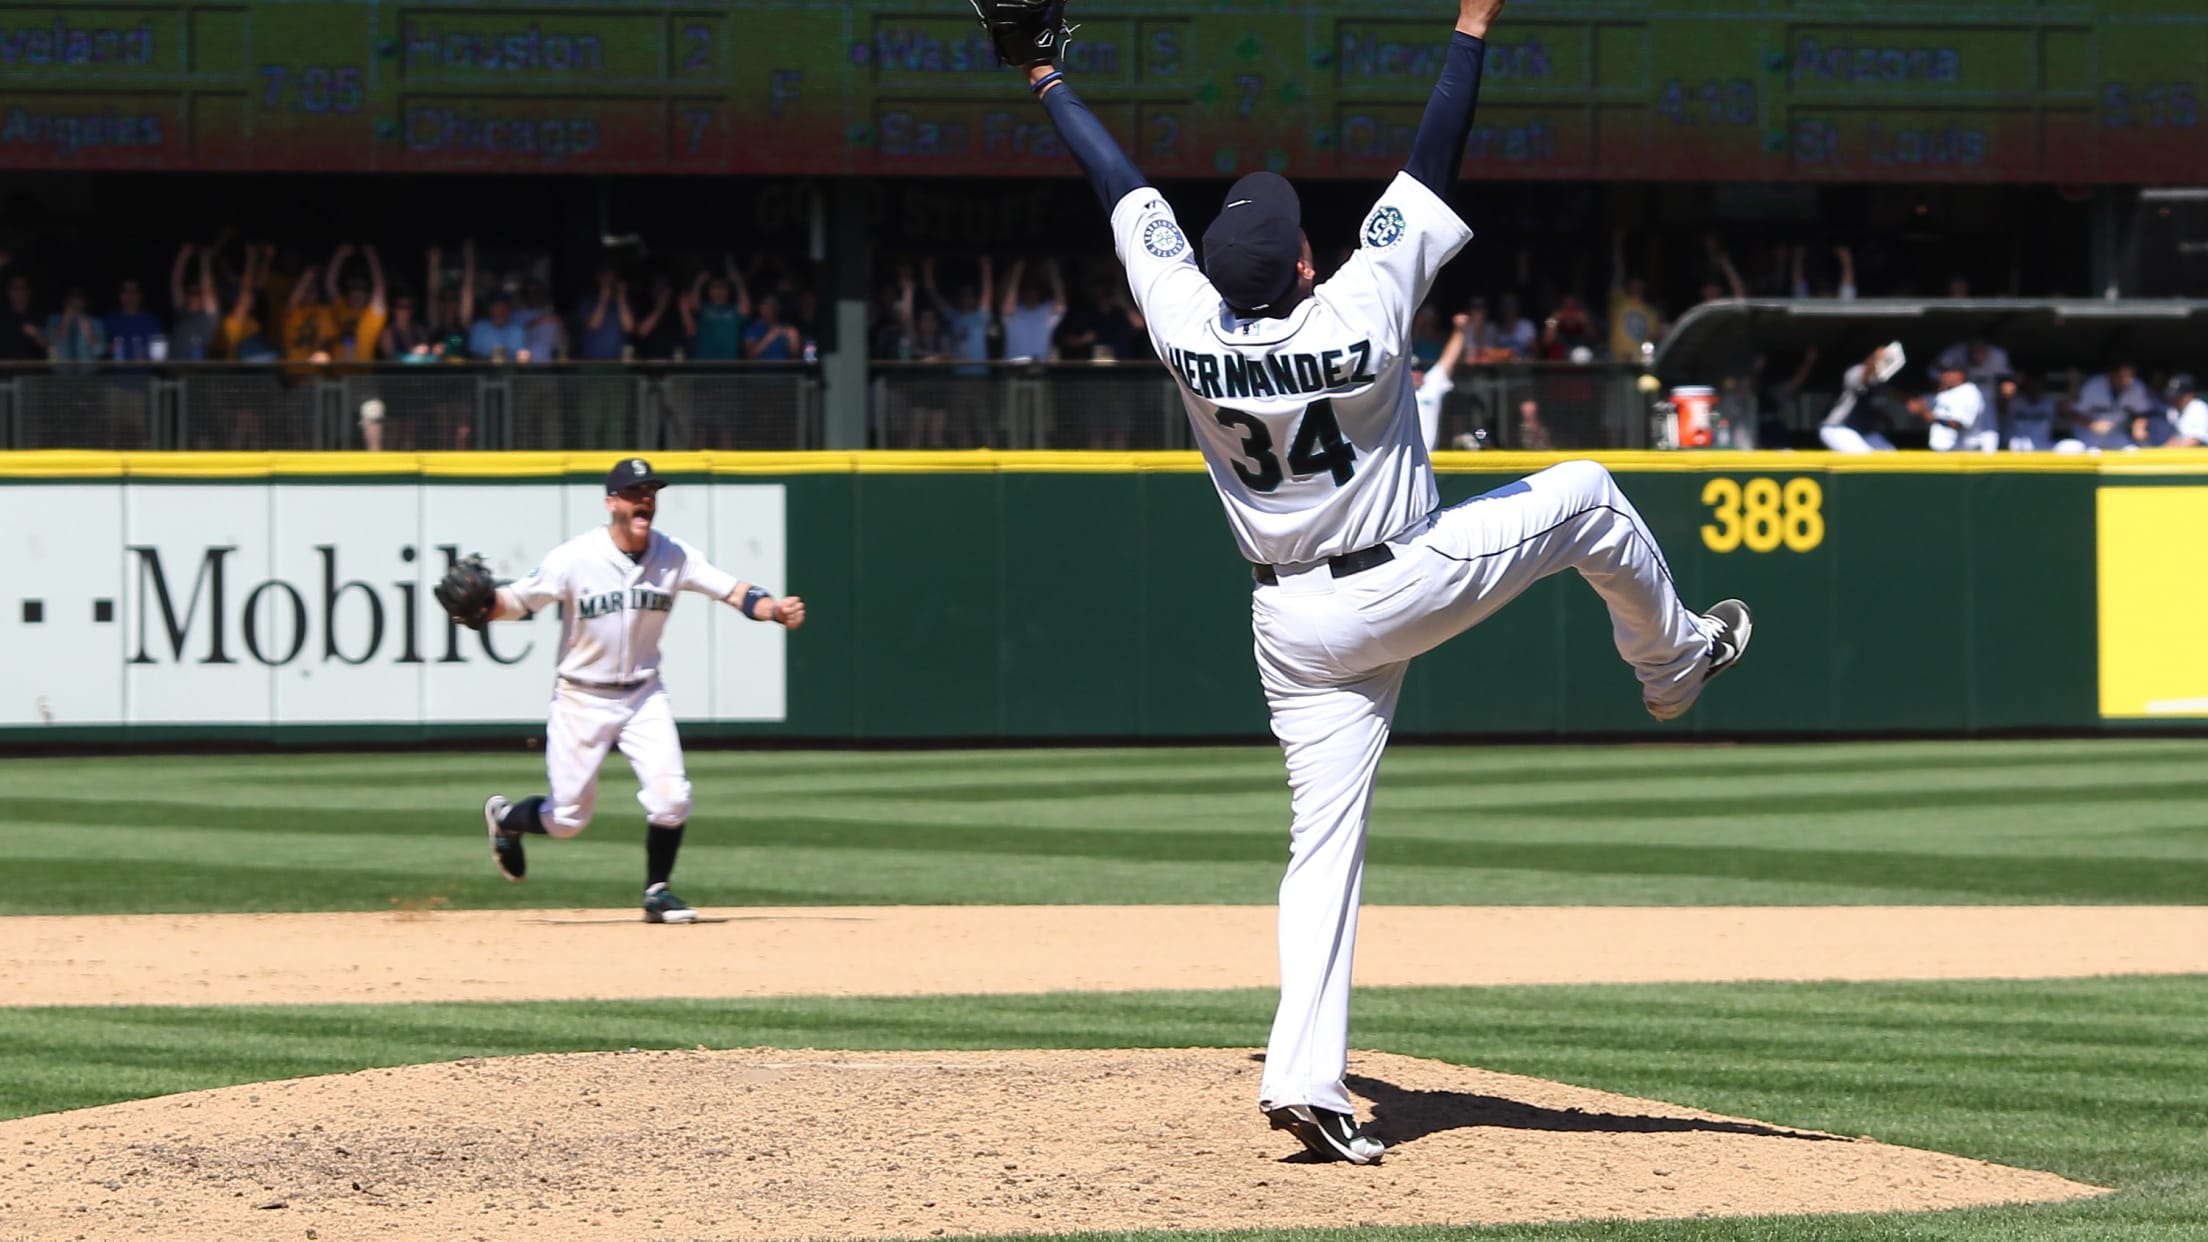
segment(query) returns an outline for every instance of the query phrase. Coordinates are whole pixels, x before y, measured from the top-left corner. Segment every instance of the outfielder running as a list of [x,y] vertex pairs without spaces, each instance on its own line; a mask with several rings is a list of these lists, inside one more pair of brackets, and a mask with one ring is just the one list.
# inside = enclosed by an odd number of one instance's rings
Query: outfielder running
[[805,604],[795,595],[779,598],[714,566],[693,546],[653,528],[658,490],[667,485],[642,458],[629,458],[610,470],[605,484],[608,524],[555,547],[531,574],[506,586],[495,586],[482,562],[474,557],[454,565],[435,593],[450,614],[477,629],[492,620],[524,617],[556,601],[563,605],[563,620],[545,750],[550,792],[513,802],[494,794],[482,808],[495,864],[511,882],[526,876],[524,834],[575,837],[593,818],[600,765],[615,745],[628,758],[640,784],[639,800],[647,814],[644,920],[657,923],[693,923],[698,914],[667,887],[691,809],[691,790],[671,707],[659,675],[659,640],[678,591],[691,590],[733,604],[750,619],[797,628],[805,620]]
[[1710,678],[1738,662],[1751,636],[1749,610],[1730,599],[1699,615],[1681,603],[1657,543],[1604,467],[1585,461],[1563,464],[1442,511],[1411,386],[1410,322],[1439,270],[1471,237],[1447,201],[1468,138],[1489,27],[1503,0],[1461,0],[1454,35],[1406,164],[1363,221],[1359,249],[1330,280],[1318,282],[1295,191],[1278,175],[1256,172],[1236,182],[1204,236],[1201,268],[1169,204],[1147,184],[1053,63],[1065,37],[1061,0],[972,0],[1002,59],[1019,66],[1109,211],[1117,250],[1160,357],[1171,368],[1236,541],[1253,568],[1252,613],[1256,661],[1292,787],[1292,855],[1279,892],[1280,1002],[1266,1052],[1259,1107],[1318,1157],[1372,1163],[1385,1148],[1356,1121],[1345,1083],[1351,969],[1372,788],[1409,661],[1486,618],[1540,578],[1570,568],[1584,576],[1610,607],[1617,650],[1636,672],[1647,711],[1666,721],[1689,710]]

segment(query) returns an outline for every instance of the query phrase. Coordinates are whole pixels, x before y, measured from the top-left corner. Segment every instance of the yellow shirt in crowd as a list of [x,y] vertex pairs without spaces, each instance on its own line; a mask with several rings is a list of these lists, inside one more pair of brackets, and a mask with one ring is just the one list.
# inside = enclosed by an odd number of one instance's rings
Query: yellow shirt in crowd
[[371,362],[376,359],[378,344],[387,320],[387,314],[371,305],[351,314],[348,322],[346,313],[350,308],[341,308],[337,314],[337,339],[329,347],[332,359],[336,361]]
[[1642,344],[1654,340],[1659,322],[1655,308],[1646,302],[1620,291],[1612,294],[1609,306],[1611,357],[1623,361],[1639,360]]
[[337,327],[334,317],[327,306],[317,304],[286,308],[282,315],[280,349],[286,360],[308,360],[316,353],[330,348],[337,335]]

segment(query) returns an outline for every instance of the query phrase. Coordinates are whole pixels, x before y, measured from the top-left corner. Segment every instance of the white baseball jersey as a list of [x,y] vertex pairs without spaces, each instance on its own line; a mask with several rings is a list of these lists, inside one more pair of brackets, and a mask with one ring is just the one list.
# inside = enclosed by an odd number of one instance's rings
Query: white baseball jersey
[[1967,383],[1937,393],[1933,400],[1933,422],[1929,430],[1929,447],[1935,451],[1983,451],[1986,447],[1980,426],[1986,406],[1982,393],[1974,384]]
[[527,576],[504,587],[531,613],[557,601],[566,605],[557,666],[560,677],[597,685],[621,685],[658,678],[660,640],[676,591],[689,590],[717,598],[727,597],[738,581],[684,541],[654,530],[641,557],[634,561],[614,544],[609,528],[600,527],[559,545]]
[[1307,564],[1384,542],[1431,514],[1440,503],[1410,382],[1409,325],[1441,267],[1470,240],[1471,230],[1432,190],[1405,172],[1394,179],[1364,220],[1356,254],[1283,319],[1235,318],[1196,263],[1189,241],[1160,192],[1142,186],[1119,201],[1111,215],[1116,247],[1159,356],[1175,374],[1198,442],[1243,555],[1253,562],[1281,565]]
[[2208,442],[2208,402],[2196,397],[2179,410],[2173,411],[2170,417],[2175,426],[2178,435],[2198,441]]

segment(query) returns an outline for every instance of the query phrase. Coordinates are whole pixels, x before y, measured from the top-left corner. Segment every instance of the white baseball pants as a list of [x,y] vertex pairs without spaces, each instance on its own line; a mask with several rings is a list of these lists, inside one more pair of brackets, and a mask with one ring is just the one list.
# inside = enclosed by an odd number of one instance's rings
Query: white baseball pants
[[1894,451],[1894,446],[1882,435],[1874,433],[1867,436],[1846,425],[1826,425],[1819,428],[1820,439],[1827,449],[1838,452],[1851,453],[1868,453],[1876,451]]
[[617,746],[628,759],[640,784],[638,799],[653,826],[674,827],[686,822],[691,808],[691,789],[672,712],[662,685],[655,678],[630,689],[597,689],[563,679],[556,682],[548,723],[546,755],[550,792],[540,817],[548,836],[572,837],[584,830],[594,814],[599,772],[610,748]]
[[1639,676],[1645,701],[1680,706],[1699,696],[1715,627],[1680,601],[1657,543],[1604,467],[1582,461],[1565,463],[1446,510],[1392,543],[1394,561],[1342,579],[1333,578],[1326,564],[1276,567],[1278,583],[1253,590],[1256,660],[1287,765],[1293,813],[1291,858],[1279,891],[1280,1000],[1261,1082],[1261,1107],[1301,1104],[1352,1112],[1345,1084],[1350,989],[1366,834],[1375,779],[1409,661],[1498,611],[1537,580],[1565,569],[1577,569],[1610,607],[1617,650]]

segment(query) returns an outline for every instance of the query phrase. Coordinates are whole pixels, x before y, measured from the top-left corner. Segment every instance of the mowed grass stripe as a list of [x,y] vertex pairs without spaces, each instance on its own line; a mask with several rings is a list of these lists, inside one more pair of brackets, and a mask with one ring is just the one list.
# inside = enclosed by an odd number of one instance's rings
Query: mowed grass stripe
[[[1508,773],[1436,763],[1434,751],[1409,748],[1390,756],[1380,787],[1384,796],[1412,804],[1458,804],[1502,811],[1579,813],[1627,801],[1692,814],[1719,789],[1733,802],[1801,798],[1800,812],[1847,808],[1889,789],[1964,805],[2005,803],[2028,795],[2104,800],[2197,795],[2203,780],[2157,749],[2058,762],[1998,763],[1947,755],[1948,744],[1929,744],[1909,762],[1879,761],[1861,768],[1810,762],[1780,767],[1735,762],[1744,752],[1734,748],[1671,749],[1663,766],[1623,765],[1600,771],[1578,767],[1564,749],[1548,768],[1521,766]],[[524,758],[475,756],[462,768],[443,755],[437,770],[416,770],[413,755],[362,755],[340,769],[297,756],[208,757],[188,775],[105,760],[97,772],[78,766],[58,772],[28,760],[0,764],[0,793],[23,805],[17,817],[69,814],[64,804],[82,802],[88,814],[119,815],[134,800],[217,807],[234,812],[328,806],[328,798],[357,790],[372,794],[359,809],[476,803],[490,790],[531,788],[542,783],[542,767]],[[748,772],[755,755],[714,751],[690,756],[693,779],[722,784],[748,800],[1051,802],[1069,799],[1225,796],[1282,805],[1286,787],[1278,757],[1268,749],[1253,749],[1190,769],[1126,759],[1095,771],[1065,764],[1034,772],[999,758],[1020,752],[981,752],[993,766],[907,774],[875,770],[898,765],[902,755],[861,755],[865,767],[842,766],[818,777]],[[1590,784],[1624,786],[1600,799],[1588,798]],[[606,766],[614,784],[627,775],[616,761]],[[1477,749],[1449,753],[1478,758]],[[2208,752],[2195,745],[2192,762]]]
[[[2089,783],[2038,780],[1997,783],[1922,782],[1866,789],[1861,782],[1738,784],[1713,797],[1712,781],[1653,781],[1605,799],[1568,796],[1562,786],[1551,796],[1505,799],[1494,789],[1435,790],[1435,796],[1420,799],[1393,784],[1384,784],[1381,806],[1423,811],[1457,811],[1529,820],[1718,819],[1747,816],[1840,817],[1885,813],[2004,812],[2015,809],[2110,808],[2192,803],[2208,795],[2208,777],[2152,780],[2126,779],[2118,772]],[[722,783],[739,804],[812,807],[815,820],[868,820],[890,813],[917,820],[998,818],[1085,800],[1091,813],[1152,806],[1166,799],[1199,811],[1246,811],[1284,821],[1287,790],[1257,792],[1223,781],[1196,788],[1166,783],[1134,792],[1122,786],[1065,786],[1033,795],[1008,788],[963,787],[907,792],[896,797],[840,789],[767,797],[702,773],[692,773],[700,789]],[[377,832],[438,831],[420,812],[451,816],[476,810],[484,785],[446,790],[417,790],[378,804],[349,806],[338,816],[329,802],[91,798],[21,795],[8,799],[7,819],[28,824],[127,824],[146,820],[186,827],[221,827],[299,821],[297,826],[335,833],[364,828]],[[626,813],[617,791],[623,776],[613,774],[601,796],[606,815]],[[511,784],[516,795],[536,785]],[[838,815],[820,815],[822,806],[839,809]]]
[[[1855,743],[1825,747],[1401,748],[1387,761],[1370,842],[1369,900],[1442,904],[2195,903],[2208,893],[2208,839],[2196,810],[2208,792],[2208,742]],[[1287,796],[1272,747],[1133,751],[810,753],[705,752],[692,756],[698,808],[678,879],[704,905],[1034,902],[1267,903],[1287,853]],[[580,840],[538,843],[529,885],[506,886],[487,867],[477,808],[485,791],[539,788],[537,757],[478,753],[141,757],[0,762],[0,913],[380,908],[434,897],[461,906],[617,905],[641,882],[640,818],[629,773],[609,764],[596,823]]]
[[[1532,871],[1589,875],[1753,880],[1861,887],[2033,903],[2081,900],[2127,904],[2196,904],[2208,891],[2208,858],[1999,855],[1868,849],[1845,850],[1727,844],[1709,846],[1557,841],[1441,840],[1375,834],[1368,843],[1369,866],[1449,871]],[[948,855],[976,861],[995,857],[1141,863],[1279,863],[1286,845],[1278,832],[1179,830],[1036,829],[1025,825],[934,825],[922,836],[906,824],[781,819],[734,828],[734,840],[698,841],[699,851],[784,847],[841,853],[852,857]],[[87,831],[71,842],[48,837],[23,849],[0,847],[0,856],[26,863],[65,863],[99,854],[101,845],[133,845],[133,863],[178,863],[208,855],[229,857],[227,865],[263,872],[317,865],[369,876],[390,849],[371,835],[324,838],[238,828],[136,843],[145,832]],[[538,843],[565,868],[632,851],[628,830],[617,825],[594,839]],[[454,857],[484,852],[482,843],[453,826],[436,833]]]
[[[1388,771],[1412,780],[1426,770],[1485,778],[1525,776],[1573,782],[1619,779],[1691,769],[1717,774],[1769,775],[1990,768],[2196,761],[2203,744],[2183,739],[1992,740],[1774,745],[1433,746],[1399,743],[1389,752]],[[692,764],[766,780],[827,776],[867,780],[922,779],[980,770],[1011,780],[1121,771],[1186,772],[1226,766],[1273,775],[1280,771],[1278,751],[1270,746],[1226,747],[1062,748],[888,751],[694,750]],[[232,774],[267,771],[270,783],[313,782],[349,777],[372,785],[399,771],[411,779],[474,779],[484,771],[541,770],[541,756],[531,751],[494,751],[133,755],[127,760],[133,770],[174,783],[228,784]],[[0,765],[0,789],[19,777],[9,767],[35,768],[42,784],[81,782],[90,789],[107,783],[113,757],[31,757]]]
[[[2042,744],[2011,755],[1979,753],[1979,743],[1924,743],[1904,755],[1845,747],[1611,749],[1587,764],[1588,748],[1510,749],[1504,761],[1478,748],[1400,748],[1389,756],[1381,788],[1401,798],[1439,792],[1446,799],[1498,809],[1579,813],[1588,803],[1588,786],[1625,785],[1617,794],[1636,802],[1683,803],[1687,814],[1717,786],[1737,784],[1742,800],[1792,794],[1841,804],[1881,786],[1949,793],[1965,800],[2049,789],[2089,796],[2119,785],[2181,796],[2196,795],[2201,783],[2186,767],[2205,752],[2195,743],[2094,743],[2086,750],[2049,753]],[[1234,751],[1004,751],[834,755],[832,765],[807,766],[802,755],[702,752],[689,757],[695,779],[731,782],[748,800],[783,797],[992,802],[1220,795],[1282,801],[1286,788],[1277,752],[1255,747]],[[533,756],[372,754],[345,757],[265,755],[197,758],[189,768],[131,761],[126,783],[155,786],[165,801],[237,808],[321,806],[323,795],[356,789],[374,794],[372,805],[442,803],[541,784],[542,766]],[[30,799],[112,801],[118,790],[114,759],[0,763],[0,793]],[[763,759],[793,760],[762,768]]]
[[[2195,977],[2007,983],[1819,984],[1368,990],[1359,996],[1354,1043],[1742,1115],[2032,1167],[2122,1189],[2110,1199],[2069,1206],[1950,1214],[1522,1229],[1359,1231],[1358,1242],[1407,1242],[1420,1238],[1918,1239],[2108,1238],[2152,1242],[2197,1237],[2208,1203],[2199,1174],[2208,1150],[2208,979]],[[0,1010],[0,1114],[21,1115],[176,1090],[468,1056],[635,1047],[979,1048],[1257,1045],[1270,1017],[1271,993],[506,1005]]]

